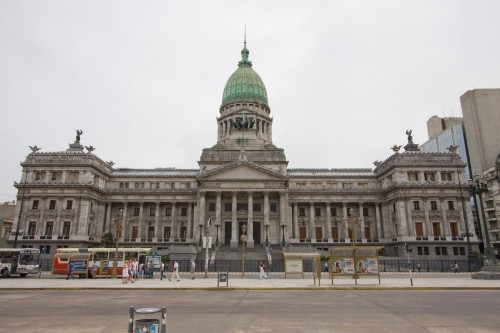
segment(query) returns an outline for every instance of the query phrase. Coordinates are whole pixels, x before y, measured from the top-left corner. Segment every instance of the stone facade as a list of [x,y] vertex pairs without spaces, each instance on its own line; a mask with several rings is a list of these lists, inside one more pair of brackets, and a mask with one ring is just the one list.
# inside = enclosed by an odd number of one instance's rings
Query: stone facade
[[[413,256],[421,258],[466,258],[468,232],[472,250],[477,250],[478,241],[474,233],[470,206],[463,174],[464,165],[457,153],[425,153],[418,151],[397,152],[382,162],[375,162],[376,169],[289,169],[284,150],[275,146],[272,139],[273,122],[264,86],[257,75],[248,76],[248,51],[245,46],[241,66],[230,78],[217,121],[217,140],[216,145],[203,149],[197,169],[132,169],[116,168],[80,145],[80,134],[68,150],[61,152],[44,152],[34,149],[22,164],[22,178],[16,185],[18,192],[15,224],[20,223],[24,233],[19,241],[22,246],[50,246],[50,252],[61,246],[87,247],[100,245],[101,237],[107,232],[115,233],[114,225],[119,220],[123,226],[119,242],[124,246],[147,246],[160,250],[183,244],[197,247],[207,233],[223,252],[239,246],[245,229],[248,249],[278,244],[285,250],[295,246],[308,245],[318,248],[350,244],[354,238],[358,245],[384,245],[390,255],[405,256],[405,242],[413,251]],[[253,85],[259,87],[256,94],[250,94]],[[251,99],[238,99],[240,92]],[[355,229],[348,229],[348,222],[355,225]]]

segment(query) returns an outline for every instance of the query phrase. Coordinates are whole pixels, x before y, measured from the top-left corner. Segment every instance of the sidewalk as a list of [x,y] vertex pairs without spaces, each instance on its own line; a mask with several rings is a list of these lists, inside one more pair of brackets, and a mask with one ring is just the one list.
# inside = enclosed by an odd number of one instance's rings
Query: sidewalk
[[120,289],[175,290],[208,290],[212,289],[223,290],[316,290],[335,289],[344,290],[348,289],[357,290],[401,290],[422,289],[426,290],[433,289],[440,290],[463,289],[479,289],[500,290],[500,280],[473,280],[470,273],[412,273],[413,286],[411,286],[409,274],[397,273],[382,273],[380,285],[377,276],[363,277],[358,280],[357,286],[351,277],[334,278],[333,283],[324,272],[319,286],[318,280],[314,281],[312,273],[304,273],[304,279],[300,276],[289,276],[285,279],[284,273],[272,273],[267,280],[259,280],[259,273],[245,273],[245,278],[241,278],[241,273],[229,273],[228,288],[225,283],[220,283],[217,288],[217,273],[209,273],[208,278],[204,278],[204,273],[198,273],[193,281],[188,273],[180,274],[181,281],[169,281],[168,276],[161,281],[158,274],[152,279],[139,280],[134,283],[122,284],[120,279],[103,278],[66,280],[64,276],[53,276],[49,273],[44,272],[39,276],[30,276],[23,278],[0,278],[0,290],[85,290],[98,289],[109,290]]

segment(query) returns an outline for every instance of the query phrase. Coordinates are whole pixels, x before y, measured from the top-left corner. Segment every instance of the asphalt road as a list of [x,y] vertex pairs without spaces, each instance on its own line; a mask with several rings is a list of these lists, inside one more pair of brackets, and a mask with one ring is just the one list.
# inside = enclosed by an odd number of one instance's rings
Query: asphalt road
[[[487,333],[500,332],[500,291],[483,290],[477,291],[442,291],[382,290],[378,291],[342,290],[281,291],[265,290],[208,291],[152,290],[47,290],[13,291],[1,290],[0,295],[0,332],[127,332],[128,307],[156,307],[167,306],[167,332],[361,332],[403,332],[464,333],[476,332]],[[142,318],[155,317],[151,315]]]

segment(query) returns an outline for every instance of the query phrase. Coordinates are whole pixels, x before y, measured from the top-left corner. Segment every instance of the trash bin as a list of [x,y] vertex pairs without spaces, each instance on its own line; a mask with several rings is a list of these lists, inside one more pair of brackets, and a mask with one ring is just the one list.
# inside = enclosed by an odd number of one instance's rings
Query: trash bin
[[138,333],[159,333],[159,320],[155,319],[137,319],[135,323],[136,325],[135,332]]

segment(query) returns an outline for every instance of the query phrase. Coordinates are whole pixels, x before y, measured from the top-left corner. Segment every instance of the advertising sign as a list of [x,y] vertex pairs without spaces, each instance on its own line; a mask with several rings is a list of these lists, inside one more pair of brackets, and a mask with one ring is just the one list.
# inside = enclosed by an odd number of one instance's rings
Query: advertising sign
[[286,262],[285,272],[288,273],[298,273],[302,274],[303,272],[303,260],[301,259],[287,259]]
[[361,259],[357,260],[357,270],[358,274],[378,274],[378,267],[376,258],[364,258],[366,259]]
[[73,261],[74,266],[73,270],[73,274],[87,274],[88,260],[71,260],[72,263]]
[[149,263],[149,261],[152,261],[153,264],[155,269],[159,269],[161,266],[161,256],[146,256],[146,263]]
[[100,274],[103,275],[107,275],[108,273],[109,265],[109,261],[107,260],[101,260],[100,263]]
[[337,259],[333,261],[333,273],[336,274],[354,274],[354,269],[355,265],[354,264],[354,260],[349,258],[344,258],[342,259]]

